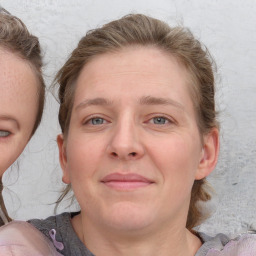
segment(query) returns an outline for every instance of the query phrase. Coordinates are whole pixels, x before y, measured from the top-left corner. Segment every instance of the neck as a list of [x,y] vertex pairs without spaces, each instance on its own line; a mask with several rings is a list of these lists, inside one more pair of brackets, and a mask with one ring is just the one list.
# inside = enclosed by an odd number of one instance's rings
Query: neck
[[193,256],[201,245],[200,239],[194,235],[184,227],[182,228],[178,227],[178,225],[172,226],[163,225],[164,227],[154,231],[147,229],[148,230],[129,232],[112,232],[108,229],[98,228],[89,221],[81,214],[79,214],[72,219],[72,224],[79,238],[86,246],[93,253],[98,256],[110,255],[115,256],[126,256],[130,255],[147,256],[155,255],[162,256]]

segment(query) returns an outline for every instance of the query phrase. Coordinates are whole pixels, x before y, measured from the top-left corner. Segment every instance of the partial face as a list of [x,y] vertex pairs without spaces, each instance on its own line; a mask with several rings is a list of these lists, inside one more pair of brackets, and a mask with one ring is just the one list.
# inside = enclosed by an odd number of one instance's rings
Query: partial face
[[107,227],[128,230],[176,224],[185,226],[190,199],[190,193],[194,180],[202,178],[210,172],[208,168],[203,169],[205,156],[196,121],[196,116],[188,88],[188,75],[185,69],[172,57],[155,48],[143,47],[125,49],[119,52],[102,55],[95,58],[87,65],[83,69],[78,79],[68,136],[64,144],[61,136],[58,139],[64,182],[71,183],[76,197],[81,207],[82,213],[89,221]]
[[36,118],[38,97],[37,93],[38,87],[37,79],[28,63],[10,52],[0,48],[0,177],[3,173],[16,159],[20,155],[28,141],[32,132]]

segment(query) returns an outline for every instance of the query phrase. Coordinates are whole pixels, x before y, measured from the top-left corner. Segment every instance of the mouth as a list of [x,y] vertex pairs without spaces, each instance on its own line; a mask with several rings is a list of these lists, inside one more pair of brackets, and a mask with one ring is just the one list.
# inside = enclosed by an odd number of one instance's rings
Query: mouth
[[151,180],[143,176],[137,174],[131,173],[127,174],[113,173],[104,177],[101,181],[103,184],[111,188],[118,190],[132,190],[149,186],[153,184],[154,182]]

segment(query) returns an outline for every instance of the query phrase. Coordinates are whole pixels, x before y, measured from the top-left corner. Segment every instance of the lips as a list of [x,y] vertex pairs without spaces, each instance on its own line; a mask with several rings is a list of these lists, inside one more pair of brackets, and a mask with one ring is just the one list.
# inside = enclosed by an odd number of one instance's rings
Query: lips
[[113,173],[104,177],[101,181],[103,184],[111,188],[121,190],[129,190],[136,189],[148,186],[154,183],[153,181],[147,178],[137,174],[130,173],[128,174]]

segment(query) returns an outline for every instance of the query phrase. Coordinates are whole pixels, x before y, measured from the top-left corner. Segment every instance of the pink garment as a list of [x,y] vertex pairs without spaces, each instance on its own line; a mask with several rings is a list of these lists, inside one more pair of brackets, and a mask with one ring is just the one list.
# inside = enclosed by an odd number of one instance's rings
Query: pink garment
[[207,254],[206,256],[255,256],[256,254],[256,234],[251,234],[247,233],[249,234],[244,234],[233,240],[229,241],[221,251],[214,249],[210,249]]
[[49,240],[39,231],[35,227],[28,223],[23,221],[13,221],[1,227],[0,228],[0,256],[57,256],[61,256],[61,254],[57,252],[55,248]]

